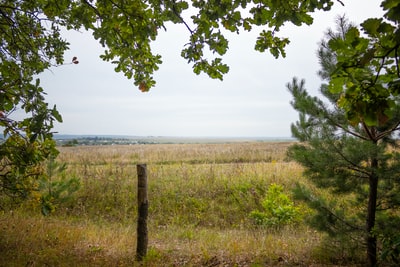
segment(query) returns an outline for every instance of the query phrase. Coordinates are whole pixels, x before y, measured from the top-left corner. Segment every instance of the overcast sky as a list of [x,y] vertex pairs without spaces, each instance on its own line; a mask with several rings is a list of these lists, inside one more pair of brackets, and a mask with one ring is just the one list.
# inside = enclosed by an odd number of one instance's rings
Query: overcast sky
[[126,79],[122,73],[115,73],[113,65],[103,61],[98,57],[104,49],[93,39],[90,33],[66,32],[65,37],[71,44],[64,61],[68,62],[76,55],[80,63],[55,68],[41,75],[41,83],[47,93],[47,99],[51,105],[55,104],[62,115],[64,122],[55,126],[55,131],[62,134],[122,135],[149,136],[274,137],[291,137],[290,126],[299,117],[290,105],[291,97],[285,86],[294,76],[306,79],[306,86],[312,94],[316,94],[321,83],[316,73],[319,68],[316,52],[318,44],[327,28],[335,26],[334,21],[336,16],[346,14],[351,21],[358,23],[369,17],[379,17],[382,13],[378,0],[342,0],[346,7],[336,4],[331,12],[317,12],[313,25],[300,27],[288,26],[281,31],[281,36],[289,36],[291,42],[287,49],[287,58],[275,60],[270,54],[253,51],[258,32],[235,34],[229,34],[229,50],[223,60],[230,66],[230,71],[222,81],[209,79],[205,74],[197,75],[192,72],[192,68],[180,55],[180,51],[188,40],[188,33],[184,25],[167,25],[167,32],[161,32],[153,49],[163,57],[163,62],[158,72],[154,75],[157,85],[146,93],[142,93],[133,85],[133,81]]

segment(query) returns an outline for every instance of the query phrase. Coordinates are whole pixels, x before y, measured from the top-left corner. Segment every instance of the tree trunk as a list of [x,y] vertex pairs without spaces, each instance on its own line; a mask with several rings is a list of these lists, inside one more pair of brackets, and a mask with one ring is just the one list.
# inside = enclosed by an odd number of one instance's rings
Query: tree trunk
[[371,165],[373,172],[369,179],[369,193],[368,206],[366,226],[367,234],[367,254],[368,266],[373,267],[377,265],[377,240],[376,236],[373,232],[375,224],[376,211],[378,182],[378,176],[376,175],[376,171],[378,167],[378,160],[373,158]]

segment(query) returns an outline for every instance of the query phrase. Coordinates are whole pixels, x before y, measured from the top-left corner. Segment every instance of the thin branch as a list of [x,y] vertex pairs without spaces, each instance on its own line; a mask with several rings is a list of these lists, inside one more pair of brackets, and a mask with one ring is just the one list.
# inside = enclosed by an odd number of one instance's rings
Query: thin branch
[[369,176],[369,173],[360,168],[359,167],[359,166],[347,158],[336,145],[333,144],[333,148],[334,148],[336,153],[346,162],[351,165],[348,167],[347,168],[351,170],[354,170],[365,175]]
[[376,138],[377,138],[377,140],[381,139],[393,132],[400,129],[399,127],[400,125],[400,121],[398,121],[393,127],[387,130],[382,132],[383,133],[378,134]]
[[[362,231],[365,229],[353,225],[337,215],[333,212],[327,207],[322,205],[319,205],[319,208],[323,210],[339,221],[343,223],[345,225],[354,230]],[[312,196],[307,197],[306,195],[306,198],[310,201],[318,201],[316,198],[311,195]]]
[[171,1],[173,2],[173,6],[172,10],[173,12],[181,21],[186,27],[189,31],[192,36],[194,33],[194,32],[186,22],[177,11],[176,8],[175,4],[176,5],[175,1]]
[[326,107],[322,107],[322,109],[324,113],[324,117],[333,125],[337,127],[347,133],[355,137],[359,138],[363,140],[368,140],[366,137],[361,135],[346,128],[342,125],[338,123],[330,116],[328,110],[327,111]]
[[338,2],[343,6],[345,6],[343,2],[340,0],[335,0]]
[[382,69],[384,66],[386,57],[384,57],[381,59],[381,63],[378,70],[377,71],[376,75],[375,76],[374,84],[376,84],[380,76],[380,73]]
[[369,129],[367,125],[366,125],[364,121],[363,120],[362,125],[364,129],[364,130],[367,134],[370,139],[370,140],[375,141],[376,141],[376,137],[374,137],[372,133]]
[[397,72],[397,76],[400,77],[400,69],[398,59],[398,50],[399,46],[397,46],[395,50],[395,56],[396,66]]
[[90,4],[87,0],[83,0],[84,3],[89,6],[100,19],[102,18],[102,16],[98,10],[97,8]]
[[352,166],[354,167],[349,166],[348,168],[347,166],[347,169],[358,172],[359,173],[365,175],[364,177],[357,176],[355,175],[350,175],[355,177],[358,178],[365,178],[365,179],[369,178],[369,173],[366,171],[362,169],[360,169],[356,164],[356,167]]
[[344,131],[344,132],[349,134],[353,136],[361,139],[366,141],[369,140],[369,139],[362,135],[352,131],[335,122],[332,120],[329,121],[335,126]]

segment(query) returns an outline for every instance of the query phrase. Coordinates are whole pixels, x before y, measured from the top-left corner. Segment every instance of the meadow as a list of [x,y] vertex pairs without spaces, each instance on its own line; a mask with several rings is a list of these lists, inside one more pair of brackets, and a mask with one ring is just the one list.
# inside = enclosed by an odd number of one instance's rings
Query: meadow
[[[48,217],[41,215],[38,201],[33,199],[9,210],[5,205],[0,212],[0,266],[299,266],[314,266],[351,265],[346,259],[346,251],[333,250],[329,244],[324,241],[325,235],[308,227],[303,220],[289,225],[272,227],[257,225],[249,215],[252,211],[262,209],[262,202],[271,183],[281,185],[286,195],[290,198],[292,190],[297,182],[307,183],[300,166],[286,158],[286,151],[291,142],[237,142],[222,144],[162,144],[60,147],[57,162],[67,163],[67,170],[51,178],[55,180],[76,177],[80,182],[80,188],[69,198],[57,203],[56,208]],[[136,204],[137,179],[136,166],[139,162],[147,164],[148,176],[149,218],[149,243],[148,254],[142,262],[135,262],[137,209]],[[304,204],[293,201],[305,219],[311,211]]]

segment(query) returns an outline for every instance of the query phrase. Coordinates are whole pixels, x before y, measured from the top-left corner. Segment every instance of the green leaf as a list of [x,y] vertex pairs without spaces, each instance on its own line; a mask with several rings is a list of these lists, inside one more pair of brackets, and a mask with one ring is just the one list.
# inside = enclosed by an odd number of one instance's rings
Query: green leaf
[[344,91],[346,82],[347,82],[347,78],[343,77],[337,77],[331,79],[328,87],[330,92],[334,94],[342,93]]
[[60,114],[56,108],[56,105],[54,105],[53,109],[51,111],[52,116],[59,122],[61,122],[59,123],[63,122],[61,114]]
[[364,119],[365,124],[368,126],[377,126],[379,125],[378,121],[378,117],[376,112],[368,110],[365,114],[363,119]]
[[358,29],[354,27],[351,27],[346,33],[345,38],[346,39],[344,39],[346,43],[354,43],[352,42],[357,41],[360,36],[360,33]]
[[371,18],[366,20],[361,24],[361,25],[366,33],[372,36],[377,36],[378,32],[378,28],[379,28],[382,22],[382,19]]
[[382,0],[381,6],[386,10],[396,7],[400,4],[400,1],[398,0],[384,0],[383,2]]

